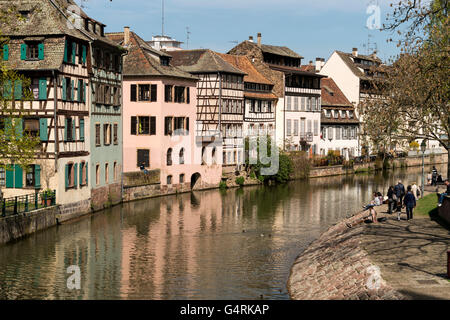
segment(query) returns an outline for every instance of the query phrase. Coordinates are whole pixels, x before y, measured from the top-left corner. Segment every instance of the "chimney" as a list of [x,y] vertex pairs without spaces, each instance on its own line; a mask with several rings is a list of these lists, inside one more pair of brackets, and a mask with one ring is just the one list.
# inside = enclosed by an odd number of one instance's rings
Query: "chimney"
[[253,36],[249,36],[249,41],[253,43],[254,41],[254,40]]
[[313,61],[309,61],[309,66],[313,66]]
[[130,27],[126,26],[124,28],[124,46],[127,46],[129,44],[130,40]]
[[372,57],[376,59],[377,57],[377,50],[375,50],[372,55]]
[[358,49],[357,48],[353,48],[352,51],[352,55],[355,57],[359,56],[358,55]]
[[261,46],[261,39],[262,35],[263,34],[259,33],[258,32],[257,37],[258,46]]
[[316,58],[316,62],[315,69],[316,72],[320,72],[323,67],[325,63],[325,59],[321,58]]

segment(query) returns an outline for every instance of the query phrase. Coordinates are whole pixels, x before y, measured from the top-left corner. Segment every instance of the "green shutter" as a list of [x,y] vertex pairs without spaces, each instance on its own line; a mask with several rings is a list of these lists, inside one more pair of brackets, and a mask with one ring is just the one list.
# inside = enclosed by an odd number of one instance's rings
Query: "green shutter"
[[39,60],[44,60],[44,43],[40,43],[39,45],[38,43],[38,56]]
[[84,118],[80,118],[80,124],[79,128],[80,132],[80,140],[83,141],[84,141]]
[[11,99],[12,97],[12,81],[10,80],[6,80],[4,84],[4,98],[7,99]]
[[86,177],[86,185],[88,185],[88,162],[85,163]]
[[65,40],[65,45],[64,58],[64,62],[67,63],[68,61],[68,42],[69,41]]
[[74,101],[74,80],[71,80],[71,94],[70,101]]
[[86,87],[87,87],[85,82],[83,80],[83,98],[82,102],[86,102]]
[[21,60],[26,60],[27,56],[27,45],[25,44],[21,44]]
[[72,141],[76,141],[76,130],[75,117],[72,121]]
[[75,64],[76,62],[75,63],[76,59],[76,44],[74,41],[72,44],[72,63]]
[[82,63],[85,64],[86,64],[87,48],[84,44],[82,47]]
[[14,99],[17,100],[21,100],[22,98],[22,81],[20,80],[15,80],[14,85]]
[[40,79],[39,80],[39,99],[42,100],[46,100],[47,98],[47,78],[42,78]]
[[77,180],[78,174],[77,176],[78,169],[78,165],[76,162],[74,165],[74,185],[76,188],[78,183]]
[[65,168],[65,188],[67,189],[69,186],[69,167],[66,163]]
[[45,118],[41,118],[39,119],[40,125],[40,140],[43,141],[48,141],[48,134],[47,129],[48,131],[48,126],[47,119]]
[[8,166],[6,168],[6,188],[14,188],[14,169]]
[[68,118],[65,118],[64,134],[64,141],[67,141],[68,133]]
[[9,59],[9,47],[6,43],[3,47],[3,59],[4,61],[8,61]]
[[15,129],[16,137],[18,138],[22,138],[23,134],[23,123],[22,119],[18,118],[19,119],[15,119]]
[[82,80],[78,80],[77,96],[77,100],[78,102],[82,102],[82,92],[83,82]]
[[41,188],[41,183],[40,179],[41,169],[40,165],[35,165],[35,187],[37,188]]
[[66,78],[63,78],[62,81],[62,100],[64,101],[68,100],[67,99],[66,91],[67,93],[67,87]]
[[15,166],[14,179],[14,188],[22,188],[23,186],[23,170],[21,166],[16,164]]
[[83,184],[83,179],[82,181],[83,174],[82,176],[83,172],[83,167],[82,163],[80,163],[79,170],[79,185],[82,186]]

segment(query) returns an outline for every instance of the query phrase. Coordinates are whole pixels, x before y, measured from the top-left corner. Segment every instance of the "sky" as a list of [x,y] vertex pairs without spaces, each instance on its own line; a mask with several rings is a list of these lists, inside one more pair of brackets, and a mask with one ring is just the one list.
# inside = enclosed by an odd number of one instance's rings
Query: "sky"
[[[165,0],[165,34],[183,42],[183,48],[188,49],[206,48],[226,53],[239,42],[246,40],[252,35],[255,40],[258,32],[262,33],[262,44],[287,46],[304,57],[302,65],[314,60],[318,57],[328,59],[335,50],[350,52],[354,46],[363,54],[372,53],[375,47],[381,60],[387,61],[399,53],[396,43],[389,43],[385,40],[394,36],[390,33],[376,29],[377,25],[385,23],[387,15],[390,9],[388,0],[220,0]],[[106,32],[115,32],[122,31],[124,26],[128,26],[136,33],[146,40],[150,40],[152,36],[162,34],[162,0],[75,0],[89,16],[107,25]],[[187,44],[187,28],[189,26],[190,36],[189,44]]]

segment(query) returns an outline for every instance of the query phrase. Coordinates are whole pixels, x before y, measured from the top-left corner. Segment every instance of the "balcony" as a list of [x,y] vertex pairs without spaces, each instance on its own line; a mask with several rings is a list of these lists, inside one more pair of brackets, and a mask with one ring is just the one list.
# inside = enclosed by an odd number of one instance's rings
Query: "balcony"
[[306,94],[310,94],[321,95],[321,89],[316,89],[300,88],[290,87],[286,87],[285,89],[286,93],[295,93]]
[[308,132],[306,133],[300,133],[300,141],[311,142],[313,142],[313,134],[312,132]]

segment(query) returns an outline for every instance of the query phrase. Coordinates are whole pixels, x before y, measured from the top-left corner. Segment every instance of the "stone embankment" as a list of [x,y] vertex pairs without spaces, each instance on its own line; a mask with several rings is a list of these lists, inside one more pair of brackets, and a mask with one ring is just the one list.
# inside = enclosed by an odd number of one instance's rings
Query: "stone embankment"
[[397,300],[406,298],[390,286],[382,279],[379,267],[372,262],[368,254],[360,245],[364,228],[361,224],[365,219],[367,212],[361,212],[337,224],[324,233],[320,238],[312,243],[296,260],[292,268],[288,283],[288,289],[291,299],[298,300]]

